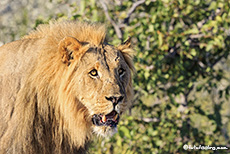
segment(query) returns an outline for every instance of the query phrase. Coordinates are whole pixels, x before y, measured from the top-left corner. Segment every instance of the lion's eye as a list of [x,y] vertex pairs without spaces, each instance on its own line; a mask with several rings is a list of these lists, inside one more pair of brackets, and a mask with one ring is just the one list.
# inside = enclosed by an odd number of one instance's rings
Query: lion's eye
[[98,76],[98,73],[96,69],[94,69],[90,71],[89,74],[94,77]]
[[120,68],[118,71],[120,77],[124,75],[125,71],[123,68]]

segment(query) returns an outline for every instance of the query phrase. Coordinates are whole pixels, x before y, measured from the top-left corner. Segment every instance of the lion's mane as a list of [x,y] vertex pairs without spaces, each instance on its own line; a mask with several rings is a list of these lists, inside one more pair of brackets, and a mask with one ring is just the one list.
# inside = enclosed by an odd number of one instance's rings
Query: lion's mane
[[[77,22],[53,22],[49,24],[40,26],[34,31],[20,40],[10,43],[0,47],[0,153],[27,153],[25,154],[36,153],[48,154],[53,153],[84,153],[88,142],[91,136],[90,129],[90,120],[87,108],[78,101],[72,94],[72,86],[77,85],[70,80],[70,76],[74,73],[74,67],[67,70],[66,72],[65,65],[59,61],[64,57],[57,53],[59,42],[65,37],[71,36],[76,38],[82,42],[90,42],[96,46],[98,46],[103,43],[106,35],[104,25],[98,24],[83,23]],[[130,50],[121,45],[119,48],[122,50],[126,61],[130,69],[134,69],[132,62],[132,58],[129,54]],[[130,82],[128,90],[128,96],[132,98],[132,85]]]

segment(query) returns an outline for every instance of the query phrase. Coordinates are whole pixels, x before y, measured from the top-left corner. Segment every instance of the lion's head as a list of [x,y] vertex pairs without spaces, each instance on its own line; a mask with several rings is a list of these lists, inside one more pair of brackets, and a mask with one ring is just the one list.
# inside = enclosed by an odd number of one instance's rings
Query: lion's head
[[131,60],[130,38],[123,44],[117,47],[107,44],[101,43],[98,45],[93,44],[89,42],[79,42],[76,38],[70,37],[66,37],[60,42],[59,46],[59,50],[62,54],[62,60],[70,69],[71,74],[69,77],[71,87],[71,92],[75,97],[76,100],[82,103],[87,110],[89,117],[85,119],[90,120],[94,132],[99,135],[104,136],[111,135],[115,133],[117,129],[117,125],[122,114],[129,107],[132,100],[133,89],[132,88],[132,79],[131,74],[133,69],[132,58]]
[[[115,133],[117,129],[117,125],[122,114],[131,104],[133,95],[132,80],[132,72],[135,70],[132,59],[132,55],[133,51],[130,46],[131,46],[130,39],[120,45],[116,46],[111,45],[105,42],[105,29],[104,25],[83,23],[85,24],[66,23],[66,25],[62,24],[51,25],[46,32],[44,27],[29,35],[29,37],[39,36],[38,32],[46,33],[52,33],[51,37],[47,37],[49,43],[47,48],[54,53],[56,58],[55,62],[48,62],[51,63],[57,63],[61,58],[62,63],[61,66],[51,65],[57,68],[61,72],[59,75],[61,79],[60,83],[61,83],[58,93],[58,103],[55,107],[59,106],[62,114],[64,126],[72,138],[78,137],[77,142],[83,143],[87,137],[80,137],[83,140],[79,141],[79,136],[88,136],[81,134],[86,134],[93,129],[93,132],[99,135],[104,136],[111,135]],[[48,60],[44,61],[41,61],[41,68]],[[58,47],[59,57],[57,56],[56,49]],[[85,128],[82,128],[85,132],[79,130],[80,126]],[[53,34],[59,31],[59,35],[55,35]],[[46,73],[45,76],[52,73]]]

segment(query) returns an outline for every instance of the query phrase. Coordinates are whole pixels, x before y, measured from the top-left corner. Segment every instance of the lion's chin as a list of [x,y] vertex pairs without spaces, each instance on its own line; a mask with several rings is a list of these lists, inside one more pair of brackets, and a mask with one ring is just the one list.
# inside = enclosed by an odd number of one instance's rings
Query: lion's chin
[[110,137],[114,135],[116,132],[117,134],[117,127],[103,126],[93,126],[93,132],[99,136],[106,137]]
[[92,117],[93,128],[94,134],[95,132],[98,136],[102,136],[105,137],[114,135],[117,131],[117,125],[119,122],[120,117],[118,113],[114,110],[113,111],[105,115],[101,114],[94,114]]

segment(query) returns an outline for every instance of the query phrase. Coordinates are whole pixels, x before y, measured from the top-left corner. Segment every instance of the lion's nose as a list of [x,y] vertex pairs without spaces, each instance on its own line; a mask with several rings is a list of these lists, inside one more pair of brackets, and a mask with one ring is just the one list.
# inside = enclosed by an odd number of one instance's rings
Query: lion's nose
[[114,106],[115,107],[118,103],[122,102],[122,101],[124,98],[124,96],[112,96],[110,97],[105,97],[107,100],[112,102]]

